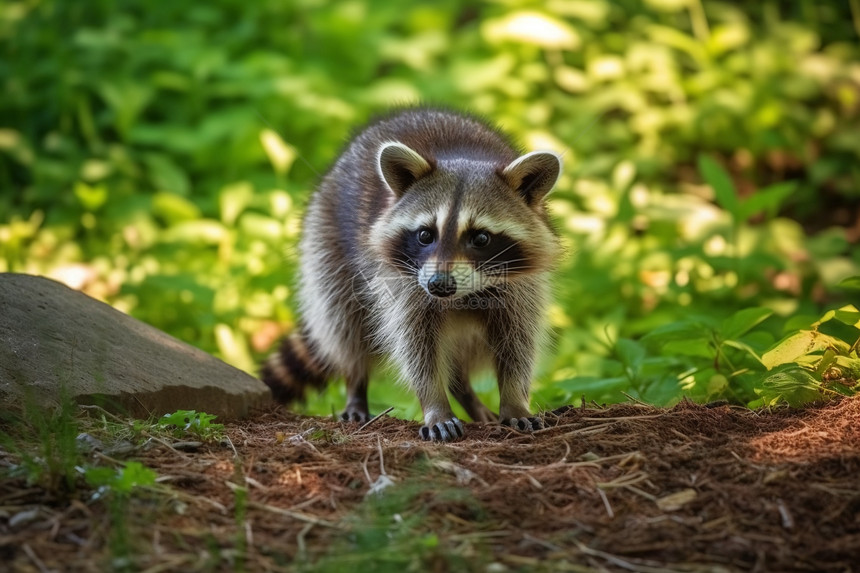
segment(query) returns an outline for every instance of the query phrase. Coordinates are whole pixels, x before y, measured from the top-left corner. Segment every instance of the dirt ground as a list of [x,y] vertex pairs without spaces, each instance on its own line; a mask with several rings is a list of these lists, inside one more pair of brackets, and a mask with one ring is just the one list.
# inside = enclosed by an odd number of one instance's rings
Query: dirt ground
[[[177,571],[220,570],[435,571],[860,571],[860,397],[798,410],[751,411],[723,405],[709,407],[685,403],[668,410],[637,404],[587,408],[562,408],[546,416],[551,427],[528,436],[489,424],[467,424],[467,438],[448,445],[425,444],[417,439],[418,424],[382,417],[365,427],[273,410],[225,427],[228,440],[198,446],[163,442],[130,455],[158,472],[160,485],[123,503],[88,498],[57,500],[20,481],[5,481],[0,488],[0,566],[17,571],[116,570]],[[32,519],[15,518],[30,510]]]

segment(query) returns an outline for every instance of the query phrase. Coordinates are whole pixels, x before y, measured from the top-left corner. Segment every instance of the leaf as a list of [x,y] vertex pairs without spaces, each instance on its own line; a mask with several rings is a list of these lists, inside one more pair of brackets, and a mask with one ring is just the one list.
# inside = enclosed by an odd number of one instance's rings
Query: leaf
[[820,383],[809,372],[800,368],[796,368],[775,373],[764,380],[760,388],[756,388],[756,392],[763,398],[768,405],[774,405],[783,400],[793,407],[798,407],[821,398]]
[[615,351],[619,360],[627,367],[637,370],[645,357],[646,352],[642,345],[635,341],[623,338],[618,340],[615,346]]
[[91,486],[100,487],[106,487],[121,493],[130,493],[135,487],[153,485],[157,477],[156,472],[136,461],[130,461],[122,468],[92,467],[85,470],[85,479]]
[[109,467],[90,467],[85,470],[84,475],[88,484],[94,487],[107,486],[115,480],[116,474],[116,469]]
[[852,305],[848,305],[834,311],[834,318],[840,322],[853,327],[860,329],[860,311]]
[[814,330],[804,330],[790,335],[779,342],[772,348],[762,355],[761,361],[769,370],[779,365],[794,362],[808,354],[824,350],[829,347],[834,347],[840,349],[848,346],[843,342]]
[[824,323],[835,319],[839,322],[860,329],[860,311],[854,305],[847,305],[839,309],[827,311],[820,319],[812,324],[813,328],[817,328]]
[[671,341],[687,341],[696,339],[705,340],[710,339],[711,333],[711,326],[702,322],[693,320],[684,320],[686,321],[673,322],[657,328],[642,337],[642,341],[650,344],[655,343],[661,345]]
[[196,410],[179,410],[170,414],[165,414],[159,421],[159,425],[165,426],[166,425],[172,425],[178,428],[187,429],[196,415]]
[[595,396],[599,397],[619,391],[629,385],[629,380],[625,377],[603,377],[581,376],[564,380],[554,384],[559,388],[570,392]]
[[717,396],[723,393],[729,386],[729,380],[724,374],[716,374],[709,379],[705,388],[708,396],[709,397]]
[[709,338],[691,338],[682,340],[675,340],[668,342],[661,348],[661,352],[665,355],[679,355],[704,358],[710,360],[714,358],[715,354],[715,349]]
[[273,167],[278,174],[283,175],[287,173],[297,156],[295,148],[285,142],[278,133],[271,129],[265,128],[260,133],[259,137],[262,145]]
[[699,156],[698,163],[699,169],[706,182],[713,188],[716,201],[719,205],[730,213],[736,221],[740,219],[739,208],[739,202],[734,184],[726,171],[714,160],[705,154]]
[[849,289],[860,290],[860,275],[856,276],[852,276],[841,280],[837,285],[839,287]]
[[784,200],[794,192],[797,186],[796,181],[786,181],[769,186],[763,189],[758,190],[748,198],[740,203],[738,213],[740,220],[746,220],[761,211],[766,211],[767,217],[773,217],[781,206]]
[[157,476],[156,472],[144,466],[140,462],[132,461],[127,463],[118,475],[116,481],[113,486],[117,491],[128,492],[138,486],[154,485]]
[[152,207],[153,213],[162,218],[170,224],[198,219],[203,215],[200,210],[194,203],[182,196],[169,192],[157,192],[153,198]]
[[168,243],[175,242],[199,245],[215,245],[220,243],[229,236],[229,232],[220,222],[207,219],[199,219],[197,220],[181,222],[171,227],[161,234],[161,241]]
[[188,177],[184,170],[178,165],[167,155],[153,153],[145,156],[144,161],[148,167],[150,179],[154,188],[158,191],[165,191],[174,193],[180,195],[187,195],[190,189],[190,182]]
[[83,182],[75,182],[74,191],[75,195],[86,210],[91,211],[96,211],[108,200],[108,190],[102,185],[91,186]]
[[725,340],[722,344],[742,351],[747,353],[761,363],[761,358],[755,350],[749,345],[743,342],[735,340]]
[[736,339],[746,333],[769,317],[774,313],[770,309],[757,307],[744,309],[737,312],[730,317],[723,321],[718,331],[722,338],[726,340],[731,340]]
[[254,189],[250,182],[244,181],[239,182],[227,185],[220,190],[218,196],[221,219],[227,226],[233,226],[238,217],[252,200],[254,195]]
[[566,22],[535,11],[522,11],[512,13],[500,18],[486,21],[483,25],[481,30],[484,37],[491,43],[510,41],[525,43],[551,49],[572,50],[578,48],[581,42],[578,32]]

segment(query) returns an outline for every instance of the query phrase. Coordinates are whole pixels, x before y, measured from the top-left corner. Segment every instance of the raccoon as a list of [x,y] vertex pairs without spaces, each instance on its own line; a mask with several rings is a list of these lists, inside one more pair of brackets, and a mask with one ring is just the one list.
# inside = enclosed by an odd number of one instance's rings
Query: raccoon
[[[505,135],[479,118],[450,110],[421,107],[402,110],[372,123],[354,137],[321,182],[306,211],[300,243],[299,327],[262,366],[261,375],[276,400],[286,403],[302,397],[307,386],[322,387],[330,377],[341,376],[346,379],[348,400],[341,419],[363,422],[369,419],[367,392],[369,371],[380,358],[392,359],[402,378],[416,392],[425,418],[419,434],[424,440],[451,441],[464,436],[464,424],[452,414],[447,389],[474,421],[499,421],[526,433],[542,427],[542,420],[529,411],[529,389],[537,351],[545,332],[545,311],[549,301],[549,275],[560,253],[560,244],[545,211],[544,198],[557,181],[562,167],[559,155],[545,150],[522,154]],[[501,399],[498,419],[477,397],[469,382],[470,373],[483,366],[495,369]]]

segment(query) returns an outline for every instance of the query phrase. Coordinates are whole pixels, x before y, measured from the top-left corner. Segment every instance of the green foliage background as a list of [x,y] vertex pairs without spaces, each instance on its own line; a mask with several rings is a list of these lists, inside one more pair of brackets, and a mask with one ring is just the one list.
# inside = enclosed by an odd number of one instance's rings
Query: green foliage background
[[[314,185],[355,127],[391,105],[427,101],[470,109],[492,118],[530,147],[563,151],[567,169],[550,203],[569,254],[561,264],[552,316],[555,344],[547,350],[536,384],[535,405],[546,407],[578,400],[620,401],[628,394],[662,405],[688,395],[700,401],[722,397],[760,404],[848,391],[857,376],[857,320],[849,309],[816,323],[822,312],[859,299],[850,277],[860,274],[860,59],[860,8],[856,0],[740,3],[687,0],[571,0],[405,3],[376,0],[212,2],[7,0],[0,11],[0,270],[53,276],[251,372],[264,352],[295,320],[291,298],[302,209]],[[377,383],[370,388],[374,411],[395,404],[403,417],[419,415],[417,403],[403,388]],[[326,413],[341,406],[339,384],[309,402],[310,411]],[[799,335],[809,344],[793,354],[776,342]],[[476,382],[488,402],[495,403],[491,377]]]

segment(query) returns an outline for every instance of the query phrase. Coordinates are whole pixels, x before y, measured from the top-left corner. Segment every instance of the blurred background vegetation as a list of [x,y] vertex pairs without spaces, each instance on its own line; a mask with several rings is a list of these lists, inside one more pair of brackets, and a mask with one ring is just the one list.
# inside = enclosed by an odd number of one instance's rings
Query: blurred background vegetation
[[[354,128],[394,104],[433,102],[476,111],[498,122],[529,148],[549,148],[564,153],[565,173],[550,202],[568,253],[557,276],[557,302],[551,312],[555,346],[546,350],[535,387],[536,408],[586,400],[609,402],[633,397],[657,404],[721,398],[758,405],[850,391],[857,378],[857,317],[846,303],[858,300],[860,257],[860,5],[857,0],[732,2],[689,0],[514,0],[401,3],[379,0],[213,0],[209,2],[4,0],[0,16],[0,271],[47,274],[249,371],[294,321],[295,248],[302,210],[312,189]],[[371,384],[372,410],[395,405],[400,416],[418,416],[417,401],[400,387]],[[306,407],[321,414],[342,408],[342,386],[336,383]],[[494,380],[487,376],[476,383],[486,401],[495,405]]]

